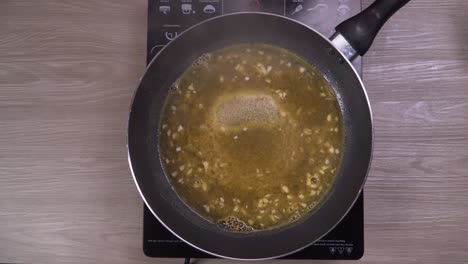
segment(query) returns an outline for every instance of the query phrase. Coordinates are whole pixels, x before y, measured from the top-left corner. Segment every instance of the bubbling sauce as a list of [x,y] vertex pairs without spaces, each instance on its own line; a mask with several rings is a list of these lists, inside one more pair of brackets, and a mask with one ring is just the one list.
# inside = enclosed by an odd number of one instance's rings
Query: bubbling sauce
[[173,85],[165,103],[161,119],[159,149],[164,170],[176,192],[191,209],[206,219],[231,232],[250,232],[280,227],[297,220],[312,211],[326,195],[331,187],[340,164],[344,138],[342,121],[339,106],[335,95],[329,84],[317,70],[298,56],[282,48],[260,44],[243,44],[224,48],[202,56],[191,65]]

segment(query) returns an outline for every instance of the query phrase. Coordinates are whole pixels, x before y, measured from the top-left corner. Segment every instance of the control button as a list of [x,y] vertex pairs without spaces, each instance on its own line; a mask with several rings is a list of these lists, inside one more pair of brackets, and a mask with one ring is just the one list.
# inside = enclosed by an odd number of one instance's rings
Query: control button
[[213,5],[209,4],[207,5],[203,8],[203,12],[207,14],[211,14],[216,12],[216,8]]
[[298,4],[300,5],[296,6],[295,10],[290,14],[293,15],[297,13],[298,13],[303,10],[303,5],[302,4]]
[[337,9],[338,12],[340,16],[344,16],[345,15],[352,10],[351,9],[347,4],[340,4]]
[[164,13],[162,14],[166,15],[171,11],[171,7],[166,5],[161,5],[163,6],[159,6],[159,12]]
[[259,1],[260,0],[249,0],[248,7],[247,11],[253,12],[258,11],[260,10],[262,6],[261,5]]
[[165,35],[166,39],[170,41],[174,39],[178,36],[178,32],[176,31],[172,32],[165,32]]
[[[178,36],[178,32],[181,32],[181,25],[177,24],[163,24],[162,27],[162,31],[164,34],[165,35],[161,36],[164,40],[164,38],[169,41],[170,41],[174,39]],[[167,41],[163,40],[162,41],[164,42],[158,41],[156,42],[158,43],[163,43]]]
[[193,13],[195,13],[195,12],[192,8],[192,4],[182,4],[181,7],[182,13],[186,15]]
[[342,255],[344,251],[344,248],[342,247],[338,247],[338,251],[340,255]]
[[165,45],[156,45],[152,47],[150,51],[150,54],[153,55],[154,55],[162,49]]
[[309,8],[306,10],[309,12],[317,12],[322,13],[326,11],[326,9],[327,11],[329,7],[328,5],[323,3],[320,3],[314,6],[315,7]]

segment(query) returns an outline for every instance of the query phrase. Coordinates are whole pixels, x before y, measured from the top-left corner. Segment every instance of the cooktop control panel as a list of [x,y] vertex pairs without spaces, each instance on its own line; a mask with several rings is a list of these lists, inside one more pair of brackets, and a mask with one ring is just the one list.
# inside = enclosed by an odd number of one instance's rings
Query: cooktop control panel
[[[155,0],[149,2],[148,25],[148,55],[147,59],[148,63],[158,51],[182,32],[192,26],[207,19],[218,16],[238,12],[264,12],[280,15],[296,20],[313,28],[327,37],[331,36],[334,32],[334,27],[344,20],[357,13],[361,10],[361,1],[352,0]],[[360,63],[355,63],[356,68],[360,70]]]

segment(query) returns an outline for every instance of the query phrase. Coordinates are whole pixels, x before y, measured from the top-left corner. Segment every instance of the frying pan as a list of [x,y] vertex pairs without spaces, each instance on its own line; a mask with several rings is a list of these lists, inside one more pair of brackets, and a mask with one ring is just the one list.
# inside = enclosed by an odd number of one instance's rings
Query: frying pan
[[[128,147],[129,161],[135,182],[144,201],[156,218],[177,237],[194,247],[213,255],[226,258],[247,260],[276,258],[295,252],[311,244],[326,234],[344,217],[359,195],[363,187],[371,161],[373,137],[372,117],[368,100],[362,81],[350,63],[355,57],[366,53],[378,31],[390,16],[410,0],[377,0],[362,12],[337,26],[335,35],[329,40],[307,26],[285,17],[262,13],[239,13],[214,18],[203,22],[185,31],[159,52],[149,65],[134,95],[128,123]],[[287,226],[270,230],[247,233],[229,232],[206,220],[194,212],[178,197],[163,171],[158,149],[160,117],[165,100],[173,83],[193,61],[203,54],[223,47],[242,43],[264,43],[281,47],[295,53],[312,65],[329,81],[337,97],[341,109],[345,133],[343,158],[336,176],[334,184],[322,203],[314,212]]]

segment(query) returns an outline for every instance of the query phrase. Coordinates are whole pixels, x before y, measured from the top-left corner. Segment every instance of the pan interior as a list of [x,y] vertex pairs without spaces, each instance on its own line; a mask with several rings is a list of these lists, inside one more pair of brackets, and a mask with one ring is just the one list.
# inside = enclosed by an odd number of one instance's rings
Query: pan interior
[[300,57],[282,48],[257,43],[235,45],[204,54],[191,65],[173,85],[164,105],[160,131],[160,155],[165,173],[177,193],[192,210],[224,229],[233,232],[250,232],[276,228],[292,223],[315,210],[329,191],[339,167],[344,138],[341,114],[335,94],[321,74]]

